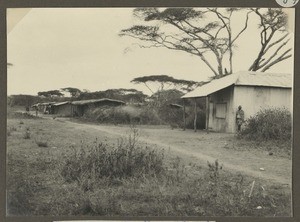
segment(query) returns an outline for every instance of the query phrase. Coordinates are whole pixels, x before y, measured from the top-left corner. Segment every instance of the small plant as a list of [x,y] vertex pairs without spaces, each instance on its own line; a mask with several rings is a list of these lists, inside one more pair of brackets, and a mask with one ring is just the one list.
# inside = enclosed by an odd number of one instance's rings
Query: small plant
[[19,122],[20,126],[21,125],[25,123],[22,121]]
[[31,135],[30,131],[26,130],[23,136],[24,139],[30,139],[31,137]]
[[214,160],[216,161],[213,163],[207,162],[209,168],[210,176],[211,179],[216,182],[217,180],[218,182],[219,176],[219,172],[222,168],[222,166],[220,166],[218,160]]
[[36,143],[38,146],[39,147],[48,147],[48,143],[44,141],[36,141]]
[[10,127],[10,131],[17,131],[17,128],[15,127]]

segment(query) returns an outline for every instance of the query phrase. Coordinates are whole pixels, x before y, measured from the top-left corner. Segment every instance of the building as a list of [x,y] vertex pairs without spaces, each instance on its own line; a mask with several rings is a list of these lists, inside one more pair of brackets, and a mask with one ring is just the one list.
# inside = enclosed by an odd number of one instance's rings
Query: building
[[292,75],[290,74],[269,73],[253,72],[240,72],[216,79],[188,93],[182,97],[183,99],[192,98],[196,99],[202,97],[206,97],[206,128],[214,131],[225,132],[236,132],[236,112],[239,105],[241,105],[245,113],[245,119],[256,114],[260,110],[264,108],[279,107],[284,107],[291,111],[292,111]]
[[83,116],[86,111],[90,109],[105,106],[116,106],[125,105],[126,103],[122,101],[104,98],[102,99],[96,99],[86,100],[74,101],[72,102],[73,108],[73,114],[76,116]]
[[38,103],[31,106],[33,108],[36,110],[37,110],[42,113],[46,114],[50,114],[51,112],[51,107],[54,103],[55,105],[55,102],[46,102],[42,103]]
[[69,101],[64,101],[66,102],[62,102],[56,103],[51,105],[51,114],[62,116],[68,117],[66,116],[72,116],[73,112],[73,108],[71,102]]
[[51,113],[59,116],[63,116],[67,117],[68,116],[83,116],[86,111],[93,108],[104,106],[114,106],[125,105],[125,102],[118,100],[104,98],[102,99],[81,100],[77,101],[69,101],[52,104],[51,109]]

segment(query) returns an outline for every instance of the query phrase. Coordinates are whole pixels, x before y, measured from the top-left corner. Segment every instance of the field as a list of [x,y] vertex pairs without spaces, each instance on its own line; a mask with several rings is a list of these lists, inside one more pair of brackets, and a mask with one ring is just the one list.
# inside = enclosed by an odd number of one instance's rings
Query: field
[[[83,215],[128,216],[291,216],[291,167],[290,144],[269,141],[257,143],[240,139],[233,134],[209,133],[202,131],[195,132],[188,130],[174,129],[164,126],[128,126],[100,125],[64,118],[34,118],[25,114],[9,114],[7,122],[7,169],[8,215]],[[100,163],[103,160],[107,165]]]

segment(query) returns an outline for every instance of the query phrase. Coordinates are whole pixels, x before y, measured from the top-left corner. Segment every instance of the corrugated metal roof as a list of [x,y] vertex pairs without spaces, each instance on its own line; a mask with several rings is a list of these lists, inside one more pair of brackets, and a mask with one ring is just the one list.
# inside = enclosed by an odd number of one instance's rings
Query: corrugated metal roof
[[123,104],[125,104],[125,102],[118,100],[108,99],[104,98],[102,99],[95,99],[87,100],[73,101],[72,104],[77,105],[82,105],[94,103],[100,102],[104,102],[106,101],[118,103]]
[[70,104],[70,101],[64,101],[66,102],[61,102],[53,104],[51,105],[54,106],[58,106],[66,104]]
[[212,81],[204,85],[199,87],[181,97],[183,98],[204,97],[213,93],[220,90],[232,85],[256,86],[275,87],[288,88],[292,88],[292,74],[273,73],[253,72],[239,72],[224,77],[219,79],[212,80]]

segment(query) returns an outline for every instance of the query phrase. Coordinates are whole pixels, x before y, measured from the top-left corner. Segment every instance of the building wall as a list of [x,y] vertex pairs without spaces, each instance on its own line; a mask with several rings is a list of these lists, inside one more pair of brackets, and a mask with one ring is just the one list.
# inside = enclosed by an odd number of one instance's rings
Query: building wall
[[245,119],[250,118],[248,117],[255,115],[259,111],[264,108],[279,107],[285,107],[292,112],[292,89],[284,88],[269,87],[251,86],[234,86],[234,99],[233,104],[236,112],[238,106],[241,105],[244,111],[245,115]]
[[63,104],[65,105],[56,106],[55,105],[53,109],[54,113],[53,114],[60,116],[72,116],[72,105],[70,104]]
[[213,130],[214,131],[229,132],[233,132],[234,130],[234,124],[232,123],[234,120],[234,110],[232,102],[233,100],[233,86],[231,86],[226,88],[209,95],[209,129]]
[[[235,116],[239,105],[241,105],[244,111],[246,119],[254,115],[263,108],[280,107],[280,108],[284,107],[291,111],[292,111],[292,89],[284,88],[267,87],[253,86],[231,86],[224,89],[214,93],[209,96],[209,128],[214,131],[227,132],[232,133],[236,132],[236,121]],[[224,105],[219,104],[225,104],[226,110],[226,114],[220,118],[220,112],[218,114],[218,106],[219,110],[224,111]]]
[[78,116],[82,116],[84,111],[83,108],[83,106],[81,105],[76,105],[72,104],[72,112],[73,116],[76,116],[74,117]]

